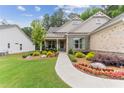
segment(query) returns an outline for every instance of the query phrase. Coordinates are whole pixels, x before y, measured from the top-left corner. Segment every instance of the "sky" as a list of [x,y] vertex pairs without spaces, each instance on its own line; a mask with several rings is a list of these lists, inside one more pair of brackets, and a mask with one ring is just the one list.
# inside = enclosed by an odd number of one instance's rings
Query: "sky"
[[[5,20],[8,22],[6,23],[12,24],[16,24],[20,26],[21,27],[31,26],[30,25],[30,23],[33,21],[31,20],[40,19],[42,20],[44,15],[47,14],[51,15],[56,11],[58,10],[56,9],[62,8],[66,14],[68,14],[72,12],[75,13],[80,14],[86,10],[87,8],[92,7],[94,6],[86,5],[72,5],[74,6],[70,5],[39,5],[41,6],[37,5],[39,6],[35,5],[22,5],[24,6],[18,5],[0,5],[0,21]],[[99,7],[101,6],[96,6]]]

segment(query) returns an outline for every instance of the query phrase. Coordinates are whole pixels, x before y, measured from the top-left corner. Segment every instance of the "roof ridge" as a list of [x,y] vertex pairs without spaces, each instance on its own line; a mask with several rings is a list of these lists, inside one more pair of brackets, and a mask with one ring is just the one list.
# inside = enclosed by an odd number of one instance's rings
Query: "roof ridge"
[[117,22],[122,20],[123,16],[124,18],[124,13],[121,13],[121,14],[115,17],[109,21],[98,28],[91,33],[91,34],[99,31],[106,28],[111,25],[112,25]]
[[59,27],[59,29],[57,31],[61,29],[67,25],[68,24],[75,20],[77,20],[83,22],[83,20],[79,19],[81,20],[77,19],[73,19],[66,22],[66,23]]
[[[112,18],[108,17],[107,15],[100,11],[98,11],[98,12],[91,16],[80,24],[79,26],[73,29],[74,30],[68,33],[74,32],[77,28],[78,29],[84,24],[94,17],[97,17],[95,15],[99,13],[105,14],[103,15],[108,18],[110,19]],[[106,15],[106,16],[105,16],[105,15]]]

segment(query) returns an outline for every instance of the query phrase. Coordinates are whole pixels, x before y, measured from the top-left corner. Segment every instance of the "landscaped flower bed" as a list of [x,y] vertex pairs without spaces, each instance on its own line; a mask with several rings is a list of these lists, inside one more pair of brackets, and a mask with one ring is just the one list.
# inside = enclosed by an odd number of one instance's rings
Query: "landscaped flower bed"
[[23,58],[27,60],[39,59],[44,58],[54,57],[58,56],[59,53],[57,51],[53,51],[49,50],[48,51],[44,50],[42,51],[36,51],[23,54],[22,57]]
[[109,55],[105,54],[107,55],[103,54],[96,54],[94,58],[91,59],[92,62],[97,62],[105,64],[107,66],[118,66],[116,67],[124,66],[124,58],[120,57],[116,55]]
[[114,69],[106,68],[105,69],[95,68],[89,65],[82,63],[75,63],[74,66],[81,71],[85,72],[89,74],[101,77],[106,78],[120,79],[124,79],[124,72],[116,71]]
[[[87,52],[85,53],[78,51],[72,52],[72,51],[71,49],[69,56],[72,62],[74,59],[75,63],[73,63],[75,67],[81,71],[83,71],[85,73],[96,76],[105,78],[118,79],[124,79],[124,58],[116,55],[112,55],[104,54],[105,55],[101,54],[98,54],[94,52],[89,52],[85,51]],[[71,58],[70,56],[71,54]]]

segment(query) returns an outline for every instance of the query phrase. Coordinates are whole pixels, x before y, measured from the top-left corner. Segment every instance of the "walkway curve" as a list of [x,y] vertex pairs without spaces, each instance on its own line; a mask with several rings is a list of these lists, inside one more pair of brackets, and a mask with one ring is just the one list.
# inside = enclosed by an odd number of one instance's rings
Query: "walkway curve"
[[107,79],[96,77],[83,73],[75,68],[72,64],[66,53],[61,52],[60,54],[59,52],[59,54],[55,68],[55,69],[57,73],[63,81],[69,85],[74,88],[113,88],[111,87],[121,88],[123,87],[124,89],[124,80],[119,80]]

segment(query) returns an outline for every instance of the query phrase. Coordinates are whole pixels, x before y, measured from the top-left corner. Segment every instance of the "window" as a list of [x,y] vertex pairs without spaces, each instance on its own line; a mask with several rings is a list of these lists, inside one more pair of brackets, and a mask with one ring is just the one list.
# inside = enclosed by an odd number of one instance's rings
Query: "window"
[[10,47],[10,43],[8,43],[8,50]]
[[48,48],[51,49],[55,48],[55,44],[56,46],[55,41],[48,41]]
[[82,49],[82,38],[74,38],[74,48],[78,49]]
[[20,44],[20,50],[22,50],[22,44]]
[[79,48],[79,40],[75,40],[75,48]]

